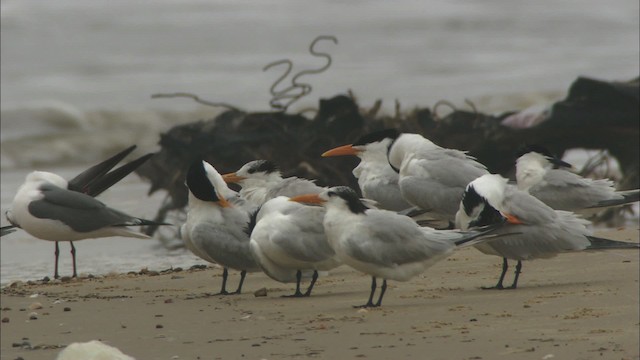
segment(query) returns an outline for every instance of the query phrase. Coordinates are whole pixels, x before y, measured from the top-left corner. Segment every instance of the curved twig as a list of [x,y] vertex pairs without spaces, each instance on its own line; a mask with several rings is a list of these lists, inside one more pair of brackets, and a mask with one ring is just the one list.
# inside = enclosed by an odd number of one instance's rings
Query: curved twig
[[285,72],[278,78],[275,81],[269,89],[272,96],[275,97],[280,96],[285,93],[291,89],[291,87],[285,89],[280,91],[275,90],[276,86],[286,78],[290,73],[293,67],[293,62],[289,59],[284,59],[272,62],[264,66],[262,70],[266,71],[275,66],[283,64],[287,64],[288,66]]
[[446,100],[439,100],[434,104],[432,108],[433,118],[436,121],[441,121],[443,118],[439,116],[438,111],[438,107],[442,106],[443,105],[448,106],[453,112],[458,111],[457,107],[452,103]]
[[[271,107],[280,111],[286,111],[288,107],[301,98],[307,95],[313,90],[311,84],[297,82],[298,78],[305,75],[320,73],[326,71],[330,66],[333,61],[329,53],[316,52],[315,47],[316,43],[321,40],[330,40],[337,44],[338,42],[337,38],[333,36],[322,35],[315,38],[309,46],[309,52],[314,56],[322,57],[327,59],[327,63],[322,67],[318,69],[303,70],[298,73],[291,79],[291,86],[279,91],[275,89],[291,72],[293,65],[292,61],[288,59],[279,60],[266,65],[263,69],[264,72],[274,66],[282,64],[288,64],[288,69],[270,86],[270,91],[272,98],[269,103]],[[301,91],[297,93],[290,93],[297,89]],[[289,99],[286,103],[280,103],[284,99]]]
[[230,110],[237,111],[241,111],[241,110],[229,104],[220,102],[218,103],[200,99],[197,95],[189,93],[180,92],[176,93],[162,93],[152,94],[151,99],[162,98],[186,97],[192,99],[198,103],[209,106],[218,107],[224,107]]
[[[291,72],[293,65],[292,61],[288,59],[283,59],[267,64],[263,69],[264,72],[275,66],[285,64],[288,66],[284,73],[279,77],[275,81],[270,88],[270,91],[272,98],[269,103],[272,108],[285,112],[289,105],[296,101],[300,97],[305,95],[305,89],[303,88],[301,93],[297,94],[286,94],[289,92],[297,88],[295,84],[284,89],[280,90],[276,90],[276,88]],[[284,99],[291,99],[288,103],[282,104],[278,102]]]
[[467,99],[464,99],[465,103],[470,107],[474,115],[474,118],[472,122],[475,128],[478,124],[479,120],[480,120],[483,118],[475,105],[471,100]]
[[292,83],[295,86],[300,86],[304,88],[305,92],[303,96],[306,95],[312,91],[312,87],[310,84],[302,83],[298,83],[297,80],[299,77],[311,74],[316,74],[321,73],[325,71],[329,68],[332,63],[332,59],[331,55],[327,53],[317,52],[315,48],[316,43],[321,40],[330,40],[334,42],[334,44],[338,44],[338,39],[334,36],[322,35],[315,38],[312,42],[309,47],[309,53],[314,56],[319,57],[324,57],[327,61],[325,65],[317,69],[304,70],[296,74],[292,79]]

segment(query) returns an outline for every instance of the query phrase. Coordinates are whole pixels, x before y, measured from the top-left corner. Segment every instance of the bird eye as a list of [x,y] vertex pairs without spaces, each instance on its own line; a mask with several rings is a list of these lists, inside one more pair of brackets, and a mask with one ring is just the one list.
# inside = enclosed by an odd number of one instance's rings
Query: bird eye
[[256,170],[252,168],[247,171],[249,172],[247,173],[252,174],[256,172]]
[[330,191],[329,193],[328,191],[328,196],[333,197],[331,196],[336,196],[336,193],[332,191]]

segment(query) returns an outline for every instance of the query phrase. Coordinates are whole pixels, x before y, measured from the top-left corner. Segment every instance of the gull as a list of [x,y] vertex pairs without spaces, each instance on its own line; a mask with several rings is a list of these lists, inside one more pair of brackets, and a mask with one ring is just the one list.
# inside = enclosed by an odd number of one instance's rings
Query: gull
[[0,230],[0,236],[3,236],[12,233],[16,231],[16,226],[10,225],[6,226],[3,226]]
[[280,196],[292,196],[309,193],[318,193],[324,189],[310,180],[296,177],[283,178],[280,172],[272,161],[265,160],[255,160],[245,164],[235,172],[222,175],[225,182],[239,184],[242,188],[239,193],[242,198],[259,206],[263,204],[268,200]]
[[[236,192],[228,188],[221,176],[214,167],[205,161],[199,160],[191,164],[187,173],[186,182],[189,192],[187,219],[181,228],[181,236],[187,248],[202,259],[223,266],[223,280],[220,295],[240,294],[247,272],[253,272],[261,270],[254,260],[249,248],[250,218],[253,207],[249,206],[240,198]],[[240,270],[241,276],[238,288],[233,292],[227,292],[226,287],[228,275],[228,268]]]
[[73,267],[73,277],[77,277],[76,262],[76,251],[73,241],[91,238],[114,236],[126,236],[144,238],[148,237],[122,227],[130,225],[146,225],[157,224],[147,220],[139,219],[109,208],[92,197],[97,196],[140,166],[154,154],[148,154],[110,171],[114,166],[135,149],[134,145],[98,164],[91,167],[68,181],[56,174],[42,171],[34,171],[27,176],[26,181],[19,189],[10,208],[6,213],[7,220],[13,225],[2,227],[2,236],[14,231],[14,228],[21,228],[28,233],[40,239],[55,242],[55,263],[54,278],[58,278],[59,241],[70,241]]
[[473,181],[467,186],[456,217],[456,226],[462,229],[466,229],[472,226],[484,226],[506,219],[508,224],[496,230],[494,234],[513,233],[491,241],[474,245],[477,249],[486,254],[503,257],[503,268],[497,285],[487,289],[505,289],[503,282],[508,266],[508,259],[517,260],[514,282],[508,289],[515,289],[522,269],[522,261],[543,258],[551,258],[561,253],[579,251],[590,249],[621,248],[637,248],[638,244],[627,243],[593,237],[588,225],[591,223],[571,212],[553,209],[525,191],[520,190],[515,186],[508,184],[508,179],[496,174],[486,174]]
[[387,137],[393,140],[388,149],[388,160],[391,167],[399,173],[399,186],[404,199],[411,204],[429,212],[433,217],[453,223],[461,199],[467,184],[478,177],[488,173],[487,168],[465,152],[441,147],[418,134],[402,133],[392,130],[388,130]]
[[[329,244],[324,231],[323,222],[325,212],[323,207],[306,206],[296,202],[289,201],[289,197],[279,196],[265,202],[257,213],[250,240],[251,250],[257,262],[265,273],[274,280],[282,282],[289,282],[296,281],[296,290],[294,294],[286,297],[309,297],[313,287],[318,277],[318,271],[328,271],[342,264]],[[301,273],[306,270],[313,270],[313,275],[309,286],[305,293],[300,292]]]
[[582,177],[566,169],[573,166],[552,155],[547,148],[537,145],[529,145],[519,151],[516,163],[516,178],[518,188],[529,193],[554,209],[578,212],[582,214],[588,214],[593,211],[597,211],[607,207],[619,206],[640,200],[640,190],[616,191],[613,182],[608,179],[594,180]]
[[[387,280],[406,281],[423,272],[432,265],[450,255],[455,248],[475,244],[490,238],[486,234],[492,230],[480,231],[437,230],[426,227],[421,227],[410,218],[391,211],[367,207],[352,188],[341,186],[330,188],[318,194],[297,195],[289,200],[298,202],[324,205],[326,212],[323,223],[328,241],[338,257],[343,263],[372,276],[371,290],[367,303],[358,307],[380,307],[387,285]],[[377,278],[383,279],[378,300],[374,304],[373,299],[377,286]]]
[[334,148],[323,153],[321,157],[327,157],[353,155],[357,156],[361,160],[357,167],[354,168],[352,173],[357,180],[361,191],[364,198],[370,199],[376,202],[380,208],[395,211],[401,211],[413,207],[402,196],[398,183],[399,175],[389,164],[387,157],[388,148],[397,132],[396,130],[385,130],[368,134],[360,138],[353,143]]

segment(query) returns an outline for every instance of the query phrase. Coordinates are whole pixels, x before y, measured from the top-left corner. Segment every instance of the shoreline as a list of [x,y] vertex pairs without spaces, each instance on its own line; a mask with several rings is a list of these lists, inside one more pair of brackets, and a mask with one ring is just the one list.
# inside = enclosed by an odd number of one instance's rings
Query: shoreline
[[[605,358],[638,359],[639,318],[639,252],[635,250],[617,250],[563,254],[551,259],[525,262],[518,289],[509,291],[481,290],[480,286],[494,285],[500,272],[501,259],[484,255],[474,249],[463,249],[408,282],[390,281],[381,309],[355,309],[351,306],[364,303],[368,295],[370,278],[345,266],[339,267],[326,276],[321,276],[310,298],[280,298],[294,291],[294,284],[280,284],[261,274],[248,274],[243,294],[234,296],[211,295],[219,290],[222,270],[216,266],[178,270],[132,272],[57,282],[40,283],[36,281],[13,284],[2,288],[2,306],[1,341],[2,359],[53,359],[68,343],[100,340],[137,359],[219,359],[362,358],[366,359],[413,358],[427,354],[429,359],[600,359]],[[633,242],[639,242],[638,228],[596,232],[598,236]],[[229,287],[236,286],[240,274],[231,270]],[[254,291],[266,288],[266,296],[254,297]],[[511,267],[505,281],[510,282],[514,271]]]

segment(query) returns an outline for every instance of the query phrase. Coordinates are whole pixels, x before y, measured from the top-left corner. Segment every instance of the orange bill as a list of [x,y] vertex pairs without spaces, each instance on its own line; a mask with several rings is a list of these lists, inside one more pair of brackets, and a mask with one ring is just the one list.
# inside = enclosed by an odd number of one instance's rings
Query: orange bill
[[324,157],[341,156],[350,155],[356,155],[360,151],[356,149],[350,144],[347,145],[345,145],[334,148],[325,152],[320,156]]
[[224,208],[227,208],[232,207],[232,204],[227,201],[224,197],[218,196],[219,201],[219,205]]
[[227,183],[237,183],[245,179],[244,177],[240,176],[238,176],[234,171],[233,173],[229,173],[222,175],[223,180]]
[[513,224],[525,224],[520,219],[513,215],[509,214],[503,214],[503,215],[507,220],[508,223]]
[[306,195],[301,195],[293,197],[292,197],[288,200],[301,203],[314,204],[321,204],[325,202],[326,201],[322,199],[316,194],[304,194]]

